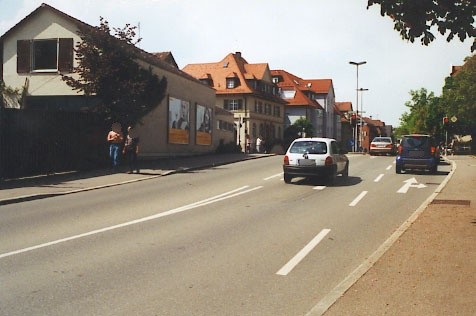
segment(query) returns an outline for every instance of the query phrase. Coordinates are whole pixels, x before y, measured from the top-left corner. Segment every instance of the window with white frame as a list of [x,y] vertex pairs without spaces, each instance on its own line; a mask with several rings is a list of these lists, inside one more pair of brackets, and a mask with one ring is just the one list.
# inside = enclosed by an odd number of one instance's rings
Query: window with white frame
[[226,78],[226,87],[229,89],[235,88],[236,86],[236,79],[234,78]]
[[227,110],[232,111],[237,111],[242,109],[242,100],[240,99],[228,99],[230,100],[225,100],[224,104],[224,108]]

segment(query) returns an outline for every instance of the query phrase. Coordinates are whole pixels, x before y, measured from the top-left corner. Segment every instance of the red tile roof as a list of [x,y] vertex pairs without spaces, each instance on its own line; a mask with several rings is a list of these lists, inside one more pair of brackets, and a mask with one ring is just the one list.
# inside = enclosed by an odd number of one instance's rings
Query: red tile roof
[[335,102],[336,106],[339,112],[349,112],[353,111],[352,102]]
[[[230,94],[250,94],[258,91],[246,80],[258,80],[272,83],[268,75],[270,72],[268,63],[249,64],[241,55],[239,52],[229,54],[219,62],[194,64],[187,65],[181,70],[196,78],[211,79],[211,84],[216,91],[217,95]],[[233,88],[227,88],[226,78],[238,78],[239,84]],[[276,102],[283,102],[280,98],[276,98]]]
[[296,92],[293,99],[285,99],[288,103],[289,106],[308,106],[320,109],[323,109],[321,105],[315,100],[308,97],[304,92],[307,91],[311,91],[316,92],[312,87],[312,82],[310,87],[308,84],[310,80],[303,80],[303,79],[283,70],[272,70],[271,73],[273,77],[278,76],[282,79],[278,82],[278,86],[284,91],[288,91],[292,90]]

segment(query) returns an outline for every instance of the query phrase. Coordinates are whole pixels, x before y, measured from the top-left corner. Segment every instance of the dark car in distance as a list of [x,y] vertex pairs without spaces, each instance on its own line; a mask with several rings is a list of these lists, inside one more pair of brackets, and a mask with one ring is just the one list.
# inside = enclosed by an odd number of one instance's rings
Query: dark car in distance
[[427,170],[432,173],[436,174],[440,158],[440,152],[435,140],[432,136],[421,134],[404,135],[398,148],[396,159],[396,173],[398,174],[408,170]]

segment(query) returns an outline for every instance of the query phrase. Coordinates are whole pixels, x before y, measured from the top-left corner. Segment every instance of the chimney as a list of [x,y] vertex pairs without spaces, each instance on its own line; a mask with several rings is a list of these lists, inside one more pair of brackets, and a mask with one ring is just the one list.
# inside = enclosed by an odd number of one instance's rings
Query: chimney
[[236,57],[241,58],[241,52],[236,52],[235,55]]

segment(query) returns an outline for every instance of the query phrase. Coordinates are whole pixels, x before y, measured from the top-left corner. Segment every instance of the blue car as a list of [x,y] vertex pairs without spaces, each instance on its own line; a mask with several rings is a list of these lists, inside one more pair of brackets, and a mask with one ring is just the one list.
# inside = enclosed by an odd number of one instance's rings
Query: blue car
[[437,173],[437,170],[440,158],[439,148],[436,144],[434,138],[429,135],[418,134],[404,135],[398,149],[396,160],[396,173],[398,174],[408,170],[427,170],[432,173]]

